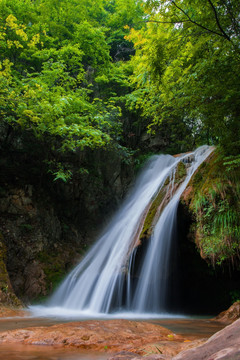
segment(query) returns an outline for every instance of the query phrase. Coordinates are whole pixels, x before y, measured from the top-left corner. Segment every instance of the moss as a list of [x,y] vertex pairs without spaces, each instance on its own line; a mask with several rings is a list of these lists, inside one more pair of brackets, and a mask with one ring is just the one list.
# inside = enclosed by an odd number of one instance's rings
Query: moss
[[175,176],[175,183],[179,183],[183,181],[184,181],[185,178],[187,174],[186,167],[182,161],[181,160],[178,164]]
[[203,258],[215,265],[221,265],[227,262],[240,263],[240,222],[239,218],[240,208],[240,167],[236,168],[228,172],[224,163],[224,159],[221,153],[217,151],[210,156],[206,163],[201,165],[190,183],[192,190],[188,197],[189,206],[196,219],[195,224],[195,240]]
[[46,250],[38,253],[37,260],[42,264],[42,268],[44,272],[45,276],[46,286],[47,293],[51,292],[55,288],[56,288],[63,279],[69,269],[67,265],[68,264],[67,259],[71,259],[75,257],[77,251],[73,253],[73,251],[69,251],[64,254],[59,248],[56,255],[56,249],[49,250]]
[[14,293],[11,286],[6,266],[7,250],[6,246],[5,245],[3,236],[0,232],[0,303],[6,305],[17,307],[22,305],[21,303]]
[[65,261],[61,260],[60,255],[57,255],[50,252],[45,251],[38,253],[37,259],[42,263],[42,267],[46,277],[45,279],[46,281],[46,287],[48,292],[57,286],[57,285],[63,277],[65,274],[65,269],[64,262]]
[[[144,238],[149,238],[151,234],[156,221],[156,216],[158,219],[161,212],[161,208],[165,207],[164,206],[163,202],[166,197],[168,189],[168,185],[170,184],[170,177],[168,177],[165,182],[164,185],[158,193],[155,198],[152,202],[147,214],[146,218],[145,218],[142,230],[140,236],[140,241]],[[177,188],[187,175],[186,166],[180,161],[178,164],[175,175],[173,188],[174,187],[175,191]]]
[[163,200],[166,193],[166,187],[163,187],[158,194],[152,203],[145,219],[144,222],[143,228],[140,235],[140,240],[144,238],[149,238],[152,232],[153,225],[154,219]]

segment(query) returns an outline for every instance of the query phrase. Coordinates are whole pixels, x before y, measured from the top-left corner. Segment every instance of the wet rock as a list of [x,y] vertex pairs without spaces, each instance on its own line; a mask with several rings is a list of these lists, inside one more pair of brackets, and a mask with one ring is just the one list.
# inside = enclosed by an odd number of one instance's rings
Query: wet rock
[[48,198],[42,199],[38,196],[31,185],[27,185],[22,188],[18,188],[4,187],[5,191],[0,194],[0,231],[3,235],[5,240],[5,260],[4,264],[0,261],[0,282],[2,277],[6,277],[10,280],[0,286],[0,302],[9,305],[12,300],[12,294],[10,298],[9,290],[14,290],[14,292],[24,303],[28,303],[34,299],[47,295],[52,288],[64,275],[69,268],[76,263],[78,257],[77,252],[81,245],[75,243],[80,236],[77,231],[75,236],[71,236],[71,240],[66,248],[64,241],[64,226],[59,219],[53,206]]
[[142,357],[142,356],[128,352],[124,351],[118,353],[113,356],[109,357],[108,360],[136,360],[140,359],[149,360],[171,360],[171,358],[167,356],[163,355],[152,354],[152,355]]
[[177,356],[173,357],[173,360],[224,360],[226,359],[231,360],[240,359],[240,319],[232,324],[226,327],[209,338],[204,344],[188,350],[179,353]]
[[143,358],[139,355],[135,354],[131,352],[124,351],[120,351],[122,352],[117,353],[107,359],[110,360],[135,360]]
[[21,309],[10,307],[5,306],[1,306],[0,309],[0,318],[5,318],[18,317],[22,317],[29,316],[29,313]]
[[200,339],[189,341],[190,340],[179,341],[179,336],[175,334],[169,334],[168,337],[168,341],[163,341],[145,346],[143,349],[145,354],[144,359],[148,357],[149,357],[149,359],[153,356],[159,356],[159,359],[170,359],[177,354],[183,350],[198,346],[206,341],[206,339]]
[[7,249],[5,243],[4,238],[0,232],[0,304],[4,304],[10,306],[19,306],[22,304],[21,303],[17,298],[12,288],[12,287],[7,270],[6,266],[7,256]]
[[146,360],[171,360],[171,357],[163,355],[159,355],[153,354],[154,355],[147,356],[142,359]]
[[227,323],[232,322],[240,318],[240,301],[237,301],[227,310],[220,313],[215,319],[216,320]]
[[26,275],[25,288],[25,295],[30,298],[39,296],[40,295],[45,295],[47,294],[46,283],[45,279],[46,277],[42,267],[40,263],[36,261],[34,261],[26,267],[25,271]]
[[[116,359],[131,359],[131,357],[139,358],[140,355],[149,356],[149,360],[154,359],[170,358],[168,352],[168,346],[175,344],[175,348],[172,347],[172,352],[175,356],[181,349],[184,344],[184,338],[174,334],[169,330],[158,325],[142,322],[123,320],[112,320],[104,321],[90,320],[92,321],[75,322],[64,324],[60,324],[47,327],[41,327],[27,328],[23,330],[14,330],[0,333],[0,344],[9,343],[16,343],[40,345],[57,345],[65,347],[73,347],[101,352],[118,353]],[[155,349],[158,353],[151,352],[147,352],[147,347],[157,343],[160,349],[162,353]],[[163,342],[164,346],[160,347]]]
[[186,157],[182,160],[185,164],[189,164],[193,162],[195,160],[195,156],[191,154],[192,155],[190,155]]

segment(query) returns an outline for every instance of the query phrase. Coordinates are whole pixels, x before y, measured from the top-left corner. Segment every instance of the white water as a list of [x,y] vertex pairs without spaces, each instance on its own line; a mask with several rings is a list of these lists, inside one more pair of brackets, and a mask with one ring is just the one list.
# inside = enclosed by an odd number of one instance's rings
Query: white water
[[[163,155],[155,156],[151,159],[138,179],[134,189],[122,206],[104,233],[80,263],[66,278],[45,306],[30,308],[36,313],[43,315],[69,315],[74,313],[79,316],[81,314],[84,318],[95,317],[102,317],[114,312],[127,317],[135,316],[142,317],[166,313],[167,278],[165,275],[168,271],[171,244],[175,227],[176,215],[179,200],[192,175],[199,166],[208,156],[213,148],[202,146],[194,152],[175,158],[169,155]],[[134,258],[137,252],[133,249],[139,230],[139,225],[149,204],[159,190],[164,184],[167,177],[174,177],[178,162],[185,160],[192,155],[193,161],[190,165],[187,176],[164,209],[156,225],[142,262],[138,269],[137,279],[133,280],[131,275],[134,269]]]

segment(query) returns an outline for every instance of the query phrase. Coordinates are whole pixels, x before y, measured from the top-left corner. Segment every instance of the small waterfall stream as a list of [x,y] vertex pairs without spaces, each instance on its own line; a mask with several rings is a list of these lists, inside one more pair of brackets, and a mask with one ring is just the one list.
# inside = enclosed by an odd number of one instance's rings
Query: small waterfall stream
[[[51,314],[52,309],[57,307],[60,313],[74,310],[91,315],[102,314],[107,314],[115,312],[125,312],[138,314],[147,313],[165,313],[167,308],[167,274],[170,266],[169,262],[178,205],[181,196],[193,174],[200,165],[212,152],[212,148],[203,146],[189,154],[184,154],[176,158],[169,155],[153,156],[147,164],[140,175],[132,192],[127,198],[103,234],[79,264],[66,278],[44,307],[47,313]],[[161,211],[150,237],[144,246],[144,256],[136,271],[135,259],[139,243],[139,238],[149,205],[166,183],[169,177],[168,194],[168,201]],[[187,174],[178,187],[174,190],[175,173],[179,162],[187,162],[191,158],[187,168]]]

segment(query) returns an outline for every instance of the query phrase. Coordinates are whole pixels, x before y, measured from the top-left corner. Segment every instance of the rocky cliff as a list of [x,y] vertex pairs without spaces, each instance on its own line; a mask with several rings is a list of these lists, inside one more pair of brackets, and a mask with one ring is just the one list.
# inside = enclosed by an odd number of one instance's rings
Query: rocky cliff
[[[47,163],[44,151],[44,144],[38,143],[32,138],[23,133],[14,135],[7,145],[2,140],[0,148],[0,293],[0,303],[15,304],[19,303],[16,296],[25,304],[48,295],[70,269],[76,264],[104,226],[124,195],[133,177],[132,167],[122,163],[116,152],[104,151],[88,151],[69,154],[58,159],[66,167],[71,165],[72,177],[67,183],[60,178],[55,180],[51,170],[51,164]],[[10,142],[13,146],[9,147]]]

